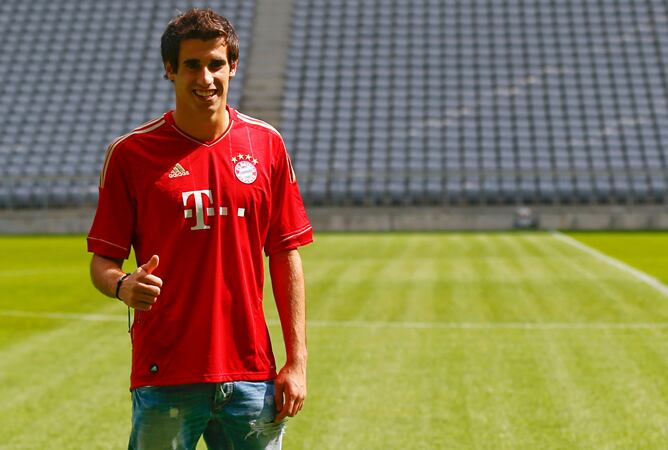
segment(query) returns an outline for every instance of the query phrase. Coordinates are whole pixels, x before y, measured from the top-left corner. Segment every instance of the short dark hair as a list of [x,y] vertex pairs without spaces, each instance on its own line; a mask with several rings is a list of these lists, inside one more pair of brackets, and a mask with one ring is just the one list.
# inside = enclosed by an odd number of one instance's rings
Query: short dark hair
[[239,56],[239,38],[231,22],[226,18],[209,9],[193,8],[180,14],[172,19],[167,26],[161,38],[161,52],[163,64],[169,63],[173,71],[177,73],[178,67],[180,45],[183,40],[190,39],[196,39],[207,40],[217,38],[223,38],[226,44],[228,61],[230,65],[237,61]]

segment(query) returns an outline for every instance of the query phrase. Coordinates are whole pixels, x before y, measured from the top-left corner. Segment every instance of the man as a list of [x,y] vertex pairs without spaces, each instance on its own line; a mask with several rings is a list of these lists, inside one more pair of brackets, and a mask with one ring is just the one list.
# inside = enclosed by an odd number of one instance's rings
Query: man
[[[93,283],[103,294],[117,298],[136,311],[130,331],[133,344],[131,383],[133,411],[129,449],[194,449],[202,434],[210,449],[280,448],[285,417],[294,416],[302,407],[306,393],[305,295],[302,267],[297,247],[312,242],[312,233],[285,146],[278,132],[265,123],[242,114],[227,106],[228,87],[238,65],[238,37],[229,21],[210,10],[193,9],[174,18],[162,35],[161,50],[167,78],[174,84],[176,108],[111,143],[101,172],[98,209],[88,238]],[[277,374],[262,307],[263,279],[263,251],[268,255],[271,279],[286,346],[287,362]],[[127,275],[122,271],[122,264],[133,247],[139,268]]]

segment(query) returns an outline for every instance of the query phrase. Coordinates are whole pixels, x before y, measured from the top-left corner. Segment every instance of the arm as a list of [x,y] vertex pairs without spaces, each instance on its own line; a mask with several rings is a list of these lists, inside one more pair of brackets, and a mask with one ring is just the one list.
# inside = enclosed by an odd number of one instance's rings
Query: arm
[[[155,254],[147,263],[139,267],[127,278],[122,282],[118,297],[128,306],[140,310],[150,310],[153,304],[157,301],[162,283],[161,279],[151,274],[158,265],[160,259]],[[100,292],[109,297],[115,297],[117,283],[125,274],[122,269],[122,260],[112,259],[94,253],[91,261],[90,270],[91,278],[94,285]]]
[[305,293],[304,278],[300,254],[297,250],[290,250],[269,256],[270,273],[272,282],[272,287],[281,323],[286,350],[286,363],[279,373],[275,383],[275,393],[276,407],[278,411],[276,422],[280,422],[287,416],[293,417],[301,410],[306,396],[306,373],[307,359],[306,336]]

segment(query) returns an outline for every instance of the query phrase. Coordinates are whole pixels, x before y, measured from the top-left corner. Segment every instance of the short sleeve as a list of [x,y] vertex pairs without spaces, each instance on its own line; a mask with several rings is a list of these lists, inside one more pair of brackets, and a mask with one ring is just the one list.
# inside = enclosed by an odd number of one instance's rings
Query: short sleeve
[[297,248],[312,242],[313,238],[312,228],[306,213],[294,170],[285,146],[281,138],[278,135],[274,141],[275,146],[274,159],[272,167],[271,217],[269,230],[265,244],[265,253],[269,255]]
[[128,259],[134,230],[134,208],[126,175],[127,165],[123,163],[123,154],[119,145],[112,144],[107,151],[107,155],[101,172],[97,210],[87,239],[87,243],[89,252],[116,259]]

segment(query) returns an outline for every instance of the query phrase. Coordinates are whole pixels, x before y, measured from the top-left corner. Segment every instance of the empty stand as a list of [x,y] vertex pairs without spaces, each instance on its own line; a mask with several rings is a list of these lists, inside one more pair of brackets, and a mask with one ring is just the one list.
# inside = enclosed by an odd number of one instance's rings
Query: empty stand
[[621,2],[614,0],[505,0],[295,0],[292,39],[283,103],[282,130],[293,157],[305,197],[312,204],[357,205],[665,203],[666,199],[666,176],[668,172],[668,84],[666,60],[668,53],[668,8],[664,0]]
[[[606,204],[660,204],[668,202],[668,6],[664,0],[621,2],[614,0],[293,0],[293,25],[282,103],[281,130],[294,161],[304,196],[310,204],[369,206],[383,205]],[[240,0],[195,1],[169,0],[82,2],[71,0],[1,1],[0,5],[3,50],[0,60],[0,208],[60,207],[96,204],[97,178],[108,143],[173,106],[172,86],[163,79],[158,40],[169,18],[192,6],[209,6],[232,19],[241,37],[241,61],[229,97],[231,105],[240,105],[256,2]]]
[[97,200],[97,180],[107,146],[112,140],[173,107],[173,88],[164,78],[160,52],[160,37],[168,21],[179,12],[194,6],[210,7],[233,21],[241,40],[239,68],[227,100],[235,107],[240,103],[255,3],[248,0],[222,0],[214,1],[166,0],[81,2],[73,0],[4,0],[0,5],[0,27],[2,31],[3,51],[0,55],[0,77],[3,81],[0,95],[0,208],[56,207],[94,205]]

